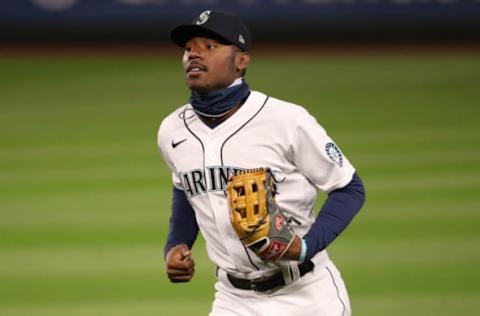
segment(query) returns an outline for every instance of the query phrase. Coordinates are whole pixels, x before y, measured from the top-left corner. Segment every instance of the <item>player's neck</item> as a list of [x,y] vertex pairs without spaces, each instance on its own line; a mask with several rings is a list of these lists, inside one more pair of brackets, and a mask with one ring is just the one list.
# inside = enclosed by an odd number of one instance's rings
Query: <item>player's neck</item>
[[235,114],[238,110],[244,103],[244,101],[240,103],[233,107],[224,115],[220,117],[208,117],[200,115],[199,116],[202,121],[203,122],[212,129],[216,127]]
[[246,82],[241,78],[236,80],[229,86],[223,89],[212,92],[207,94],[203,94],[193,90],[190,99],[190,104],[192,105],[193,109],[202,120],[206,124],[210,127],[213,128],[233,115],[238,110],[248,97],[250,93],[250,90]]

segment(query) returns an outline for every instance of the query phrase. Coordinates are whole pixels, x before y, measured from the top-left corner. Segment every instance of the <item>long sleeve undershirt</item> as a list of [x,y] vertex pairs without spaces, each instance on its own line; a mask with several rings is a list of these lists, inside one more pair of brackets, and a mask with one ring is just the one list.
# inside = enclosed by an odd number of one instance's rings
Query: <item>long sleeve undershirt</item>
[[180,190],[173,186],[172,207],[172,212],[170,217],[168,238],[164,250],[164,254],[166,257],[167,252],[173,247],[180,244],[187,244],[191,250],[198,234],[199,228],[196,220],[194,211],[189,202],[183,190]]
[[[314,223],[308,232],[304,237],[307,245],[307,253],[306,257],[310,258],[333,242],[336,238],[348,225],[361,208],[365,200],[365,191],[361,180],[355,172],[350,183],[344,187],[330,192],[317,217]],[[173,189],[172,208],[172,213],[170,219],[168,239],[164,249],[165,256],[169,249],[176,245],[184,243],[191,248],[195,241],[199,230],[194,211],[191,206],[184,192],[174,187]]]
[[361,208],[365,200],[365,191],[361,180],[355,172],[350,183],[344,187],[330,192],[319,213],[314,223],[308,232],[304,237],[307,245],[307,251],[306,258],[312,258],[318,252],[326,248],[329,244],[333,242],[336,238],[348,225]]

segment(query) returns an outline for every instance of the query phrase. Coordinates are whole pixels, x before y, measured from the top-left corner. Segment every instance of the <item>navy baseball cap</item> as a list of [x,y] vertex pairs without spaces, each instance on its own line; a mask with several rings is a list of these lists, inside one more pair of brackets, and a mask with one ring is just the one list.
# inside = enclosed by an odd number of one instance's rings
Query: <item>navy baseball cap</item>
[[187,41],[194,37],[204,37],[216,39],[226,44],[232,44],[237,46],[243,51],[249,51],[251,47],[251,34],[247,26],[236,16],[217,11],[208,10],[203,12],[189,24],[180,25],[173,28],[170,35],[172,40],[179,46],[184,47]]

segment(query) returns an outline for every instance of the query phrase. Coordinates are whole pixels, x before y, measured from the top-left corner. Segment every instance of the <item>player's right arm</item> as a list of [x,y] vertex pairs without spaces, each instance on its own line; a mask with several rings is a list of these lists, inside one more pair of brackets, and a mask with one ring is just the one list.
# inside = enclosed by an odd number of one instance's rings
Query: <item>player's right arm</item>
[[195,263],[192,256],[191,249],[197,237],[199,229],[193,209],[189,203],[183,191],[174,187],[172,199],[172,212],[170,217],[168,238],[164,249],[167,273],[171,282],[189,282],[193,276]]
[[360,210],[365,201],[365,188],[355,169],[322,127],[305,109],[297,111],[297,122],[292,143],[292,160],[300,172],[320,190],[326,192],[328,196],[321,209],[315,221],[303,239],[305,247],[302,247],[304,258],[311,258],[331,244],[346,228]]
[[[172,121],[167,117],[161,124],[158,134],[158,145],[164,160],[172,173],[173,188],[171,216],[169,222],[169,228],[167,240],[164,251],[167,275],[171,282],[189,282],[193,276],[195,263],[192,256],[191,249],[198,234],[199,228],[196,220],[195,213],[188,200],[182,188],[181,182],[176,173],[170,153],[171,139]],[[170,117],[176,117],[176,115],[170,115]]]
[[194,268],[195,264],[189,247],[185,244],[181,244],[171,248],[167,253],[166,258],[167,274],[170,281],[175,283],[180,282],[188,282],[192,279],[194,272]]

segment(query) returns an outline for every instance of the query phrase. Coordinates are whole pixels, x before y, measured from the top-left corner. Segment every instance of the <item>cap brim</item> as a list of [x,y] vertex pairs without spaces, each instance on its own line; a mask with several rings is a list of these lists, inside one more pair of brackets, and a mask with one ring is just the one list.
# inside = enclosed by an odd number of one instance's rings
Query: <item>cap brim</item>
[[227,44],[232,44],[224,38],[219,34],[199,25],[187,24],[189,25],[181,25],[176,27],[172,29],[170,34],[172,41],[181,47],[185,47],[186,42],[192,38],[197,37],[202,37],[211,38]]

